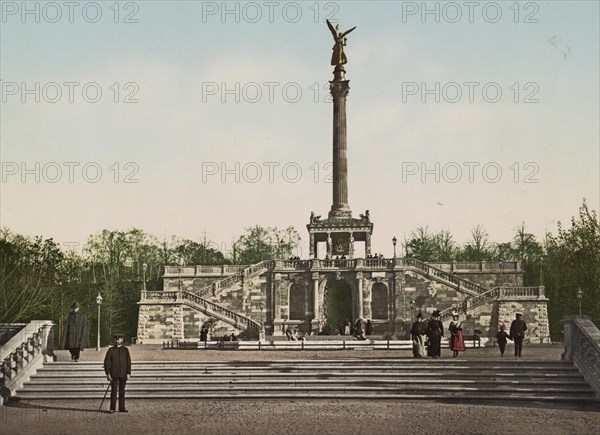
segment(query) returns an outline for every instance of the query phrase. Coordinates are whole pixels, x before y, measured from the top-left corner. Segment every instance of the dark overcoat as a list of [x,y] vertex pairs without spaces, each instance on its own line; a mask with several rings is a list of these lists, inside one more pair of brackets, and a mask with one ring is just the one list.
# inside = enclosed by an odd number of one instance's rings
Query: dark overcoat
[[516,318],[518,319],[513,320],[511,324],[509,337],[512,338],[523,338],[525,335],[525,331],[527,330],[527,326],[525,321],[521,318]]
[[104,368],[106,375],[110,374],[114,378],[125,378],[126,376],[131,374],[131,360],[129,350],[124,346],[113,346],[108,349],[104,362]]
[[67,319],[66,325],[61,344],[61,349],[71,349],[78,348],[82,350],[87,346],[87,319],[85,315],[78,312],[71,311]]

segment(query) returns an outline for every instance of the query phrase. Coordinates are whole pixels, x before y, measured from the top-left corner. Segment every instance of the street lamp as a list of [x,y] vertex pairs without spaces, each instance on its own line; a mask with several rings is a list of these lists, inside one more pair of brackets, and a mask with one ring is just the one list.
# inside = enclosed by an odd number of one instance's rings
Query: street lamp
[[261,341],[265,340],[265,332],[263,318],[263,313],[264,305],[262,301],[259,302],[260,316],[261,328],[259,336],[259,341]]
[[542,255],[540,258],[540,267],[539,276],[540,286],[544,286],[543,266],[544,258]]
[[579,316],[583,315],[582,314],[582,306],[583,292],[580,287],[579,289],[578,287],[577,296],[579,307]]
[[392,240],[394,252],[393,256],[395,260],[396,257],[396,250],[397,238],[394,236]]
[[96,302],[98,309],[97,330],[97,344],[96,351],[100,351],[100,310],[103,299],[101,295],[100,296],[100,292],[96,298]]

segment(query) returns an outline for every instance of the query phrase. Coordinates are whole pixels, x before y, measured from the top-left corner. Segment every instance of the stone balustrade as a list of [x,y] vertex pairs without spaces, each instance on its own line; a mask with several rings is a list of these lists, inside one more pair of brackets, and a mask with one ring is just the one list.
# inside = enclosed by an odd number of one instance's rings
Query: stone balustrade
[[489,303],[494,300],[503,299],[508,299],[512,301],[524,299],[525,300],[534,300],[536,299],[545,300],[545,289],[542,285],[537,287],[497,287],[476,296],[471,297],[459,305],[448,308],[440,312],[441,318],[444,319],[451,317],[454,312],[465,314],[469,311],[484,304]]
[[449,272],[493,272],[497,273],[508,272],[522,272],[520,262],[516,261],[480,261],[478,262],[445,262],[441,263],[437,262],[430,262],[429,264],[439,269]]
[[596,398],[600,400],[600,331],[589,318],[580,316],[570,316],[561,320],[564,326],[564,337],[565,349],[562,355],[562,359],[573,362],[574,364],[584,376],[596,394]]
[[197,294],[185,291],[146,291],[141,293],[141,299],[140,303],[146,303],[153,302],[165,304],[180,303],[187,301],[220,318],[227,321],[239,328],[243,329],[260,330],[260,324],[227,308],[207,300]]
[[252,269],[302,270],[317,269],[392,269],[396,267],[416,267],[415,262],[428,265],[432,270],[439,271],[440,275],[449,275],[454,272],[484,272],[488,273],[509,272],[521,272],[522,270],[519,262],[501,262],[497,261],[428,263],[423,263],[415,259],[397,257],[390,259],[371,258],[341,259],[282,260],[266,260],[255,265],[183,266],[165,266],[164,277],[207,277],[228,276],[241,273],[252,274]]
[[46,359],[51,359],[53,352],[52,346],[48,345],[54,323],[51,321],[46,321],[34,320],[25,326],[0,348],[0,355],[2,379],[0,386],[0,405],[2,405],[4,400],[14,395],[17,389],[21,388],[23,384],[42,366]]

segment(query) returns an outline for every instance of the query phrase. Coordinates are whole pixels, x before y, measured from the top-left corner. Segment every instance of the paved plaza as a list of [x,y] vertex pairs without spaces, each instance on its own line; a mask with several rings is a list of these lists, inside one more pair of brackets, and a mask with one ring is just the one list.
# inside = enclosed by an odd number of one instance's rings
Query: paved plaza
[[[130,400],[127,404],[130,412],[126,414],[98,412],[97,400],[53,400],[10,403],[0,409],[0,434],[46,433],[51,434],[109,433],[148,434],[176,433],[229,434],[468,434],[591,434],[600,431],[600,414],[597,405],[522,403],[495,402],[491,397],[489,402],[468,403],[451,400],[340,400]],[[410,351],[264,351],[164,350],[159,346],[140,345],[131,347],[134,377],[136,361],[253,361],[285,359],[386,358],[410,358]],[[525,348],[523,360],[558,360],[563,349],[561,345],[532,345]],[[460,358],[465,360],[478,359],[492,360],[500,359],[497,348],[468,349]],[[100,361],[106,349],[99,352],[89,349],[82,353],[81,361]],[[56,351],[60,362],[68,360],[68,352]],[[442,357],[452,361],[450,352],[445,349]]]

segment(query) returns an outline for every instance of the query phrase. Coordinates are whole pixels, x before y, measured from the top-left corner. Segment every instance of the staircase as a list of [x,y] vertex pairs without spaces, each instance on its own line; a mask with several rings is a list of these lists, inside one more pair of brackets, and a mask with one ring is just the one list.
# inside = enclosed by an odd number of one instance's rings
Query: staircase
[[143,295],[142,301],[158,301],[164,303],[169,303],[181,302],[208,315],[224,321],[240,329],[248,329],[256,331],[260,331],[260,325],[252,319],[241,315],[220,305],[214,303],[198,295],[198,294],[185,291],[154,291],[150,292],[146,291]]
[[[570,362],[554,361],[528,361],[507,359],[499,361],[466,360],[454,359],[448,360],[384,359],[291,360],[208,362],[172,362],[160,361],[134,362],[133,376],[127,385],[127,399],[367,399],[433,399],[472,400],[599,403],[583,376]],[[45,363],[15,395],[22,400],[85,399],[101,400],[107,387],[107,381],[100,362],[70,363]]]
[[233,285],[246,279],[256,276],[273,267],[274,260],[266,260],[247,267],[243,269],[238,273],[229,276],[213,283],[205,286],[194,292],[197,295],[201,297],[214,296],[220,291],[224,290]]
[[408,268],[428,278],[441,283],[449,287],[472,296],[477,296],[482,294],[488,292],[488,289],[458,276],[441,270],[421,261],[414,259],[408,258],[404,260]]

